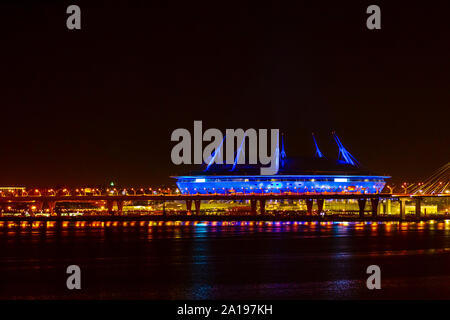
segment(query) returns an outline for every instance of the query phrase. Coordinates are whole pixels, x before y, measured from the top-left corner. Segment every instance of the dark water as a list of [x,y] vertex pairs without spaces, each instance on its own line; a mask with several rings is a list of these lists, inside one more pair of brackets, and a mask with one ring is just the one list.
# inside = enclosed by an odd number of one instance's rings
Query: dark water
[[[419,223],[263,223],[149,223],[137,223],[85,224],[57,226],[47,225],[5,225],[0,228],[0,299],[242,299],[417,299],[450,299],[450,221]],[[82,290],[66,290],[66,267],[73,264],[80,265],[82,272]],[[366,285],[366,267],[373,264],[381,266],[382,290],[367,290]]]

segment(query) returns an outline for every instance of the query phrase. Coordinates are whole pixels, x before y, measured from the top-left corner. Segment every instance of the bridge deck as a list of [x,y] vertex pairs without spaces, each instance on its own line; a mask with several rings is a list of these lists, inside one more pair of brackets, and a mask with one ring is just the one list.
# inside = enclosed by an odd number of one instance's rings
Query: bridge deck
[[362,199],[385,198],[390,198],[393,194],[385,193],[376,194],[342,193],[285,193],[281,194],[269,193],[267,194],[230,194],[226,195],[220,194],[211,194],[207,195],[203,194],[195,195],[84,195],[50,196],[46,195],[42,196],[6,196],[0,197],[0,203],[9,202],[53,201],[127,201],[143,201],[147,200],[166,201],[193,200],[255,200],[265,199],[269,200],[294,199]]

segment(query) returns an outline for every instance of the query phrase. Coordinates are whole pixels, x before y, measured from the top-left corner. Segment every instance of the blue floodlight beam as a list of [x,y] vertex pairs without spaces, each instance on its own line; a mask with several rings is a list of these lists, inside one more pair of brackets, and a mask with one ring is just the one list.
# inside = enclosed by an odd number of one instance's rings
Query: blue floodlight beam
[[342,157],[341,156],[345,159],[343,160],[347,162],[347,159],[344,153],[343,154],[343,149],[345,149],[341,143],[339,139],[335,133],[333,131],[333,136],[337,144],[339,149],[338,160]]
[[286,151],[285,153],[284,138],[284,134],[282,134],[282,147],[281,154],[280,154],[282,159],[283,159],[287,158]]
[[319,158],[324,158],[324,156],[322,152],[321,152],[319,148],[316,140],[315,137],[314,133],[312,133],[313,140],[316,148],[315,156],[317,156]]
[[284,134],[282,134],[282,147],[280,155],[281,159],[281,167],[284,167],[286,159],[287,159],[287,156],[285,151],[284,140]]
[[338,139],[340,147],[340,153],[344,159],[345,162],[354,166],[356,166],[356,163],[354,162],[357,162],[355,158],[348,152],[342,144],[337,136],[335,137]]
[[[245,142],[246,134],[245,134],[243,138],[240,146],[237,152],[233,165],[232,169],[229,171],[234,171],[242,149],[244,142]],[[277,140],[276,153],[277,157],[275,157],[276,165],[277,169],[279,166],[279,160],[280,156],[279,145],[279,137],[277,134]]]
[[337,136],[338,135],[335,135],[335,139],[337,143],[339,148],[339,153],[338,158],[339,160],[342,155],[342,157],[347,164],[355,165],[351,158],[349,157],[347,153],[348,153],[344,146],[342,144]]
[[221,152],[221,148],[226,137],[226,135],[225,135],[221,143],[217,149],[215,149],[213,154],[209,156],[208,161],[209,161],[207,166],[205,170],[203,171],[207,171],[213,163],[218,153],[219,154]]
[[[277,132],[277,139],[276,154],[277,156],[275,158],[275,162],[277,170],[277,171],[279,170],[280,158],[279,141],[279,135]],[[282,161],[282,166],[284,165],[284,161]]]
[[246,135],[247,134],[244,134],[241,144],[236,154],[236,156],[231,171],[234,171],[241,152],[241,150],[245,141]]
[[342,157],[347,164],[350,164],[354,166],[358,166],[360,164],[359,163],[346,149],[342,144],[335,132],[333,132],[333,135],[337,144],[338,144],[339,150],[338,160],[339,159],[341,155]]

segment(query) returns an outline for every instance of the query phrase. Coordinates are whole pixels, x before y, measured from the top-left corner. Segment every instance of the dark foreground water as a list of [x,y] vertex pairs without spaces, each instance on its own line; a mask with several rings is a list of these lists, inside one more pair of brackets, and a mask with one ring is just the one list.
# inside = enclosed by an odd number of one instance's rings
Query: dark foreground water
[[[45,223],[35,224],[4,225],[0,229],[0,299],[308,299],[450,299],[450,221],[431,223],[406,223],[384,222],[372,223],[332,222],[325,223],[289,222],[270,223],[264,222],[222,223],[218,222],[180,223],[93,223],[57,226]],[[82,289],[70,291],[66,287],[66,267],[73,264],[79,265],[82,271]],[[367,290],[366,285],[366,267],[373,264],[381,266],[382,290]]]

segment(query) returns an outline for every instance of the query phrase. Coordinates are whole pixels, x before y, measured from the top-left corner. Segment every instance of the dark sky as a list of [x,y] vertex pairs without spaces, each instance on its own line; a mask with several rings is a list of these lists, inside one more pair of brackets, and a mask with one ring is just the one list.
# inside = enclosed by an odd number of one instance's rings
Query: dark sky
[[[0,5],[0,98],[1,114],[0,185],[46,186],[64,184],[73,186],[103,184],[113,180],[123,185],[151,185],[171,183],[170,175],[184,172],[170,162],[171,132],[178,127],[192,129],[194,120],[203,120],[204,128],[279,128],[286,133],[287,155],[310,155],[314,153],[311,136],[313,130],[327,158],[338,156],[329,132],[336,130],[345,146],[365,166],[376,171],[389,174],[398,180],[415,180],[426,176],[450,159],[449,109],[450,105],[450,26],[448,1],[299,1],[282,3],[230,1],[73,1],[3,1]],[[70,32],[66,27],[66,7],[71,4],[79,4],[82,11],[82,30]],[[371,4],[379,4],[382,14],[382,29],[373,31],[366,29],[366,7]]]

